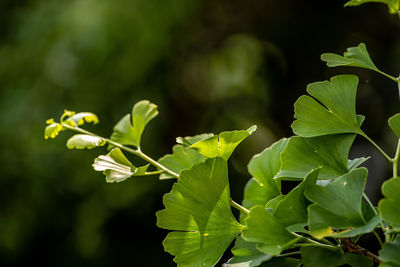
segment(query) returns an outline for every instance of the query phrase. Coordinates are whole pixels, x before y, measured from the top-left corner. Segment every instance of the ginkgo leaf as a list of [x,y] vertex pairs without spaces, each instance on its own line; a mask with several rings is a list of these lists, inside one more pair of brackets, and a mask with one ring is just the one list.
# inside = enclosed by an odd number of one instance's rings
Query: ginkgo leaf
[[295,103],[295,120],[292,125],[293,132],[298,135],[304,137],[312,137],[324,135],[343,133],[354,133],[361,134],[363,133],[359,127],[364,118],[356,115],[355,107],[355,103],[358,80],[357,76],[351,75],[340,75],[332,77],[330,81],[325,81],[308,84],[307,91],[311,96],[303,95]]
[[231,251],[234,256],[228,262],[223,265],[223,267],[252,267],[259,266],[261,263],[271,259],[272,257],[271,255],[265,254],[256,249],[257,243],[249,242],[244,240],[242,236],[238,236],[236,239],[235,244]]
[[350,160],[349,158],[348,163],[348,169],[350,170],[354,169],[358,167],[371,158],[369,157],[359,157],[361,158],[357,158]]
[[298,180],[302,179],[312,170],[316,168],[321,167],[319,179],[332,179],[340,176],[348,172],[348,153],[355,138],[355,134],[338,134],[336,135],[321,136],[309,138],[303,138],[296,136],[290,138],[286,147],[281,156],[281,166],[279,172],[275,175],[274,179],[293,180]]
[[270,200],[280,195],[281,195],[280,186],[280,181],[275,180],[273,179],[280,167],[280,154],[285,148],[288,142],[288,139],[281,139],[281,140],[273,144],[262,152],[254,156],[248,164],[248,171],[254,177],[249,180],[245,187],[244,194],[243,205],[248,209],[256,205],[265,205]]
[[131,113],[124,116],[115,126],[111,135],[110,139],[121,144],[126,145],[132,145],[137,147],[141,146],[140,145],[142,134],[146,126],[152,119],[158,115],[157,106],[153,104],[146,100],[143,100],[136,103],[133,108]]
[[164,210],[157,212],[157,225],[161,228],[175,231],[168,234],[163,243],[165,250],[175,256],[174,261],[180,266],[214,266],[235,237],[236,237],[244,227],[237,222],[232,213],[230,205],[230,194],[229,189],[227,165],[226,161],[221,158],[214,158],[198,164],[187,170],[183,170],[180,175],[180,179],[175,183],[171,191],[164,196],[163,201],[165,208]]
[[63,122],[67,124],[73,124],[73,126],[80,126],[84,124],[86,121],[86,123],[90,123],[97,124],[99,121],[98,117],[94,113],[88,112],[79,112],[81,113],[76,113]]
[[375,2],[378,3],[383,3],[387,5],[390,13],[392,14],[396,14],[399,10],[400,6],[400,0],[351,0],[344,5],[346,6],[358,6],[365,3]]
[[363,168],[352,170],[352,171],[338,178],[325,186],[315,185],[316,177],[306,177],[310,182],[306,183],[305,196],[315,204],[309,206],[309,228],[313,236],[320,238],[334,234],[333,228],[338,229],[344,229],[348,228],[361,227],[367,224],[364,218],[362,210],[362,195],[365,186],[367,175],[367,170]]
[[235,131],[228,131],[220,133],[218,136],[212,136],[197,142],[191,145],[190,148],[193,148],[201,154],[208,158],[220,157],[226,160],[228,160],[230,156],[233,152],[236,147],[246,138],[250,135],[256,130],[256,126],[254,125],[247,130]]
[[364,43],[360,43],[357,47],[351,47],[347,49],[343,56],[331,53],[325,53],[321,55],[321,59],[326,62],[328,67],[346,66],[350,66],[364,68],[376,71],[378,70],[371,59]]
[[400,252],[399,254],[400,248],[400,236],[398,236],[394,241],[390,242],[385,242],[385,243],[383,247],[379,252],[379,258],[382,260],[383,264],[379,266],[392,267],[400,267]]
[[391,226],[396,231],[400,231],[400,215],[399,211],[400,203],[400,178],[396,177],[398,178],[393,178],[384,182],[382,186],[382,192],[385,198],[380,201],[378,205],[379,212],[383,220]]
[[291,233],[268,211],[266,210],[264,206],[254,206],[250,211],[249,215],[244,219],[246,227],[242,230],[242,234],[243,238],[247,241],[253,242],[257,242],[256,248],[262,252],[273,256],[278,255],[284,250],[291,245],[299,241],[299,237],[296,236]]
[[102,171],[106,177],[106,181],[109,183],[117,182],[121,182],[127,179],[132,176],[136,176],[145,175],[149,165],[144,166],[136,168],[125,156],[119,148],[114,148],[106,155],[101,155],[94,160],[93,166],[94,170],[98,171]]
[[[168,154],[159,159],[158,162],[170,170],[174,172],[179,174],[182,170],[191,168],[194,165],[205,161],[207,157],[205,157],[194,150],[189,148],[186,148],[181,145],[174,145],[172,154]],[[167,179],[176,178],[166,173],[160,174],[160,179]]]
[[176,142],[179,144],[183,145],[184,147],[188,147],[194,144],[195,143],[200,141],[211,137],[215,135],[211,133],[205,133],[203,134],[197,135],[195,136],[179,137],[176,138]]
[[44,137],[45,139],[52,138],[54,139],[59,133],[63,128],[59,123],[55,123],[54,120],[55,119],[50,119],[45,122],[48,124],[49,124],[45,129]]
[[373,262],[367,258],[363,256],[355,254],[348,253],[344,253],[339,250],[327,249],[315,246],[310,246],[306,247],[301,247],[301,254],[304,267],[334,267],[341,266],[347,264],[354,267],[373,267]]
[[396,135],[400,138],[400,113],[397,113],[397,114],[389,118],[388,123],[390,127]]
[[66,144],[69,149],[91,149],[95,147],[102,146],[106,144],[106,140],[100,137],[96,136],[89,135],[83,134],[76,134],[69,139]]

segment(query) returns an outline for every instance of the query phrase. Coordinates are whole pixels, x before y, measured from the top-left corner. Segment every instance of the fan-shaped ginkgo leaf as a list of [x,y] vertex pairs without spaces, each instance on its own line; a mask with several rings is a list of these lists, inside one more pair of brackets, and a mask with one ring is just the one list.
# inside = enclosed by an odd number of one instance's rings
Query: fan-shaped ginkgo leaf
[[324,135],[343,133],[351,133],[364,134],[359,127],[363,120],[363,116],[356,116],[355,102],[358,80],[357,76],[351,75],[340,75],[332,77],[330,81],[325,81],[308,84],[307,91],[311,96],[303,95],[295,103],[295,120],[292,125],[293,132],[298,135],[304,137],[312,137]]
[[170,193],[165,194],[163,201],[165,209],[157,212],[157,225],[161,228],[175,231],[168,234],[163,243],[165,250],[175,256],[174,261],[180,266],[214,266],[235,237],[239,234],[243,226],[237,222],[232,213],[230,205],[230,196],[228,178],[227,165],[226,161],[221,158],[214,158],[198,164],[187,170],[182,171],[178,180],[174,185]]
[[100,137],[91,135],[81,134],[76,134],[69,139],[66,144],[69,149],[91,149],[95,147],[102,146],[106,144],[106,140]]
[[385,198],[380,201],[378,205],[378,208],[382,217],[382,219],[397,231],[400,231],[400,215],[399,211],[400,203],[400,178],[396,177],[398,178],[393,178],[384,182],[382,186],[382,192]]
[[131,113],[124,116],[115,126],[111,135],[110,139],[121,144],[126,145],[132,145],[138,147],[140,146],[141,138],[143,132],[146,126],[152,119],[158,115],[157,105],[153,104],[146,100],[143,100],[136,103],[133,108]]

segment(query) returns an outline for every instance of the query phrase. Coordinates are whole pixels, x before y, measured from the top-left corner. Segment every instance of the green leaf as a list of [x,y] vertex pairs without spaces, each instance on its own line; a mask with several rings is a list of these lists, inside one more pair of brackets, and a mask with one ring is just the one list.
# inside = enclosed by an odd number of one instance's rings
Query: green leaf
[[183,145],[184,147],[188,147],[199,141],[210,138],[211,137],[215,135],[211,133],[205,133],[203,134],[197,135],[195,136],[179,137],[176,138],[176,142],[179,144]]
[[389,10],[389,13],[394,14],[395,14],[399,11],[400,5],[400,0],[351,0],[345,4],[345,8],[347,6],[358,6],[365,3],[375,2],[378,3],[383,3],[387,5]]
[[349,159],[348,162],[348,169],[351,170],[355,169],[361,165],[366,161],[370,159],[372,157],[359,157],[361,158],[356,158],[352,160]]
[[360,43],[357,47],[351,47],[347,49],[343,56],[331,53],[325,53],[321,55],[321,59],[326,62],[328,67],[347,66],[357,67],[364,68],[376,71],[378,71],[377,67],[376,67],[371,59],[364,43]]
[[88,148],[86,149],[91,149],[95,147],[102,146],[106,144],[106,142],[103,138],[96,136],[81,134],[76,134],[69,139],[66,144],[69,149],[83,149]]
[[346,253],[342,253],[338,250],[332,250],[314,246],[307,247],[302,247],[301,252],[303,264],[304,267],[334,267],[341,266],[345,264],[355,267],[373,267],[373,262],[367,258],[363,256],[354,254]]
[[244,190],[244,196],[243,205],[248,209],[256,205],[265,205],[270,200],[280,195],[281,195],[280,188],[280,181],[275,180],[273,179],[280,167],[280,155],[288,143],[288,139],[281,139],[259,154],[255,155],[249,163],[248,168],[249,173],[254,177],[248,181]]
[[250,135],[256,130],[256,126],[254,125],[247,130],[235,131],[229,131],[220,133],[218,136],[213,136],[202,140],[195,143],[190,146],[201,154],[208,158],[220,157],[226,160],[228,160],[230,156],[233,152],[236,147],[246,138]]
[[356,116],[355,103],[358,80],[357,76],[351,75],[339,75],[334,77],[329,81],[316,82],[308,85],[307,91],[312,97],[304,95],[299,98],[295,104],[295,120],[292,125],[293,132],[298,135],[304,137],[312,137],[331,134],[344,133],[352,133],[363,134],[359,126],[364,118]]
[[[308,179],[305,179],[297,186],[288,193],[283,200],[278,203],[274,211],[273,216],[279,220],[284,226],[288,226],[296,224],[306,223],[308,218],[307,207],[309,205],[309,201],[304,197],[304,191],[306,186],[309,182],[318,176],[320,170],[319,168],[313,170],[307,175]],[[312,175],[314,178],[310,178]]]
[[271,259],[272,256],[263,253],[256,249],[256,243],[248,242],[243,239],[241,235],[236,238],[235,246],[232,249],[232,254],[235,256],[229,260],[229,261],[222,266],[227,267],[252,267],[259,266],[263,262]]
[[183,170],[180,175],[180,179],[174,185],[170,193],[166,194],[162,200],[166,208],[164,210],[157,212],[157,225],[161,228],[175,231],[168,234],[163,243],[165,250],[175,256],[174,261],[180,266],[214,266],[232,241],[239,233],[243,227],[237,222],[232,213],[230,205],[230,198],[227,167],[226,161],[220,158],[214,158],[194,166],[188,170]]
[[392,178],[392,179],[385,181],[382,186],[382,192],[385,198],[380,201],[378,205],[379,212],[383,220],[391,226],[392,226],[395,231],[400,231],[400,215],[399,211],[400,203],[400,178]]
[[400,267],[400,237],[398,236],[394,241],[390,242],[386,242],[383,247],[379,252],[379,256],[380,258],[383,262],[383,264],[387,264],[387,266],[396,267]]
[[66,120],[63,122],[65,123],[72,126],[80,126],[84,124],[86,121],[86,123],[90,123],[97,124],[99,121],[98,117],[93,113],[89,112],[82,112],[74,114]]
[[63,128],[59,123],[55,123],[54,120],[55,119],[50,119],[45,122],[48,124],[49,124],[45,129],[44,137],[45,139],[52,138],[54,139],[59,133]]
[[278,255],[284,250],[291,245],[297,242],[299,238],[291,233],[268,211],[262,206],[256,206],[251,209],[249,215],[245,218],[245,222],[246,228],[242,229],[242,234],[243,238],[247,241],[254,242],[258,243],[256,247],[259,251],[273,256]]
[[117,182],[121,182],[127,179],[132,176],[138,176],[145,175],[149,165],[142,166],[137,168],[128,160],[119,148],[114,148],[106,155],[101,155],[94,160],[93,166],[94,170],[98,171],[102,171],[106,177],[106,181],[109,183]]
[[390,127],[396,135],[400,138],[400,113],[398,113],[396,114],[390,118],[389,118],[388,122]]
[[333,235],[334,231],[331,228],[341,229],[352,228],[366,225],[362,212],[362,196],[367,176],[367,170],[363,168],[352,170],[352,171],[342,176],[325,186],[320,186],[315,184],[315,177],[309,177],[310,181],[305,188],[305,196],[311,201],[315,203],[309,207],[309,228],[313,236],[320,238]]
[[276,179],[291,180],[297,180],[302,179],[312,170],[319,167],[322,167],[320,171],[319,179],[332,179],[342,175],[348,172],[348,154],[355,137],[355,134],[340,134],[336,135],[323,136],[308,138],[303,138],[296,136],[290,138],[287,146],[281,155],[281,166],[279,171],[275,176]]
[[[191,168],[193,166],[206,160],[206,157],[205,157],[194,150],[189,148],[184,148],[183,145],[174,145],[172,154],[168,154],[159,159],[158,162],[174,172],[179,174],[182,170]],[[164,173],[160,175],[160,179],[167,179],[176,178],[168,174]]]
[[133,108],[131,113],[124,116],[115,126],[111,135],[110,139],[121,144],[126,145],[132,145],[138,147],[140,146],[141,138],[143,132],[146,126],[152,119],[158,115],[157,106],[153,104],[146,100],[143,100],[136,103]]

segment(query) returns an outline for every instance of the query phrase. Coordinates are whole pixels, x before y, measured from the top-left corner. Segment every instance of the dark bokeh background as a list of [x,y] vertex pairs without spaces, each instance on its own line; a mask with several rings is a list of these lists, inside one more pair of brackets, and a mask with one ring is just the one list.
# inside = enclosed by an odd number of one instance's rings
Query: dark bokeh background
[[[0,172],[0,266],[26,266],[33,263],[43,266],[174,266],[171,256],[164,252],[161,243],[167,232],[156,228],[154,213],[162,208],[161,196],[169,190],[173,181],[159,181],[154,177],[131,179],[121,184],[106,184],[103,176],[91,169],[92,158],[105,151],[68,151],[65,147],[66,133],[49,142],[42,137],[46,119],[59,116],[65,108],[78,111],[92,111],[99,115],[101,124],[89,128],[105,136],[110,134],[113,126],[138,100],[147,99],[159,105],[160,115],[145,130],[143,150],[155,158],[170,152],[176,136],[236,129],[245,129],[255,123],[259,130],[237,150],[230,162],[230,176],[233,198],[239,201],[242,196],[242,187],[249,178],[245,168],[249,159],[279,138],[291,135],[290,125],[293,115],[293,103],[305,90],[307,83],[326,79],[338,73],[357,73],[360,78],[357,112],[367,116],[364,126],[365,131],[392,154],[395,141],[386,124],[386,119],[399,110],[396,86],[385,78],[367,71],[343,68],[330,70],[318,59],[322,52],[343,52],[345,48],[365,42],[376,64],[394,76],[400,69],[400,19],[388,14],[384,5],[370,4],[357,8],[343,8],[344,1],[308,1],[286,0],[275,1],[203,0],[61,0],[57,1],[35,0],[1,0],[0,5]],[[390,176],[389,167],[369,144],[358,138],[351,157],[374,154],[368,164],[371,168],[367,192],[376,201],[379,197],[379,182]]]

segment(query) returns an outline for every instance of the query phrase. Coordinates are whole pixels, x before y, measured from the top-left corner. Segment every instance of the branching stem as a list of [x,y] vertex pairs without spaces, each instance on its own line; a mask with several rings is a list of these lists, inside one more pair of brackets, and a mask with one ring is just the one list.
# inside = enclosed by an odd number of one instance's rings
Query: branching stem
[[[141,151],[140,147],[137,149],[133,149],[129,147],[125,146],[110,139],[102,137],[98,135],[78,127],[71,126],[63,123],[60,124],[67,129],[81,133],[102,138],[108,143],[125,151],[135,155],[141,158],[161,170],[158,171],[150,172],[146,175],[152,175],[159,174],[163,172],[167,173],[177,179],[179,179],[179,175],[153,159]],[[230,199],[231,206],[246,214],[249,214],[249,210],[245,208],[236,202],[234,200]]]

